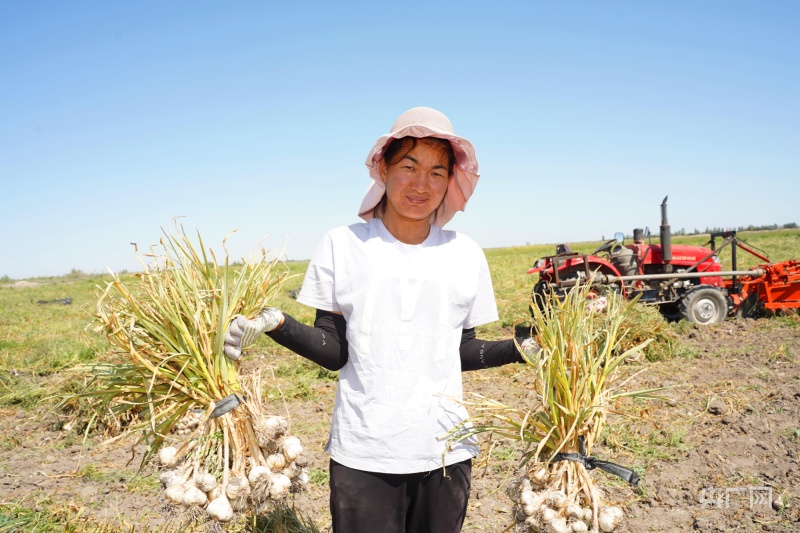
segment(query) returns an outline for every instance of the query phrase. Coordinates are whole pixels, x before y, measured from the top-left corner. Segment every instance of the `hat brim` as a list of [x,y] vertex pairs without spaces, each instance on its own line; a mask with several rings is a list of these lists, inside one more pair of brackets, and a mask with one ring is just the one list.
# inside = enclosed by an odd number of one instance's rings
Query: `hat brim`
[[369,187],[360,207],[358,216],[367,221],[372,218],[374,208],[380,201],[385,193],[385,187],[380,178],[379,165],[385,149],[392,140],[404,137],[414,137],[418,138],[431,137],[444,139],[450,142],[455,155],[454,175],[448,186],[444,199],[435,215],[435,222],[437,226],[442,226],[451,220],[457,211],[463,211],[477,184],[479,177],[477,160],[473,146],[468,140],[448,132],[440,131],[420,125],[410,125],[392,133],[381,136],[376,142],[365,161],[373,182]]

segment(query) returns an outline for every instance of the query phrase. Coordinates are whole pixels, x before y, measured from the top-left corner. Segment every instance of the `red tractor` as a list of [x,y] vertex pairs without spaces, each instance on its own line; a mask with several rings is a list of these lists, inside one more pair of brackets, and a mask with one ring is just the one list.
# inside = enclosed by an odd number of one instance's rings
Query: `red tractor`
[[[559,295],[571,286],[589,282],[594,285],[596,293],[611,291],[620,293],[627,298],[639,297],[639,302],[658,306],[663,316],[670,320],[684,319],[699,324],[721,323],[728,315],[752,316],[761,309],[800,309],[800,262],[790,261],[776,264],[738,240],[735,231],[711,233],[710,247],[672,245],[665,197],[661,205],[662,223],[660,229],[660,245],[647,242],[649,231],[634,229],[632,244],[623,244],[624,236],[620,232],[589,255],[573,253],[565,243],[556,246],[556,255],[540,258],[528,274],[539,273],[539,280],[534,287],[532,297],[537,304],[544,305],[551,295]],[[754,269],[736,271],[736,248],[743,249],[767,263]],[[732,251],[732,271],[722,271],[719,259],[720,250],[729,245]],[[718,249],[715,242],[720,237],[724,241]]]

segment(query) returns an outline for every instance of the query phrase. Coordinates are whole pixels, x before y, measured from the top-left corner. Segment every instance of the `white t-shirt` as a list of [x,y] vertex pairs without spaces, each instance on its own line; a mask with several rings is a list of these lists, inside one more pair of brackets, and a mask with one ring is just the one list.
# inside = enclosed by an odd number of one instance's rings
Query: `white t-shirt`
[[[348,363],[341,369],[329,441],[326,448],[334,460],[350,468],[383,473],[411,473],[428,471],[441,467],[446,445],[445,435],[468,416],[466,409],[454,399],[463,398],[459,349],[462,330],[494,321],[498,318],[490,274],[483,251],[471,238],[433,225],[427,239],[419,245],[407,245],[394,238],[377,217],[366,222],[335,229],[325,234],[309,265],[298,301],[318,309],[342,313],[347,323]],[[452,464],[476,456],[477,447],[473,439],[458,444],[444,454],[444,464]]]

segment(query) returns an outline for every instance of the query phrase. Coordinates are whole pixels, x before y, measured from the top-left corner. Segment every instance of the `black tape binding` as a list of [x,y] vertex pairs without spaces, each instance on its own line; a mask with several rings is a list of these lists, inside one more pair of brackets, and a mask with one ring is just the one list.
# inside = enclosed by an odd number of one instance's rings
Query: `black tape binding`
[[577,462],[581,464],[588,470],[598,468],[622,478],[632,486],[637,487],[640,480],[639,476],[632,470],[614,463],[600,460],[595,457],[585,455],[585,450],[584,439],[581,435],[579,438],[579,452],[565,452],[556,454],[551,461],[565,461],[565,460]]
[[231,411],[246,401],[246,397],[242,394],[232,393],[216,403],[215,407],[209,417],[211,419],[221,416]]

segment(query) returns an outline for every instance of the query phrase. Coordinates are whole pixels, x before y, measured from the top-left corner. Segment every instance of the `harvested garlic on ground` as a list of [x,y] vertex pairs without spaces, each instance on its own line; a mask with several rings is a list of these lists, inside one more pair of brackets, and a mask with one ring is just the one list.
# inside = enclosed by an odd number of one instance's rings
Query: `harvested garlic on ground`
[[598,519],[598,524],[601,530],[605,533],[612,532],[620,523],[624,517],[624,513],[620,508],[613,506],[607,506],[600,509]]

